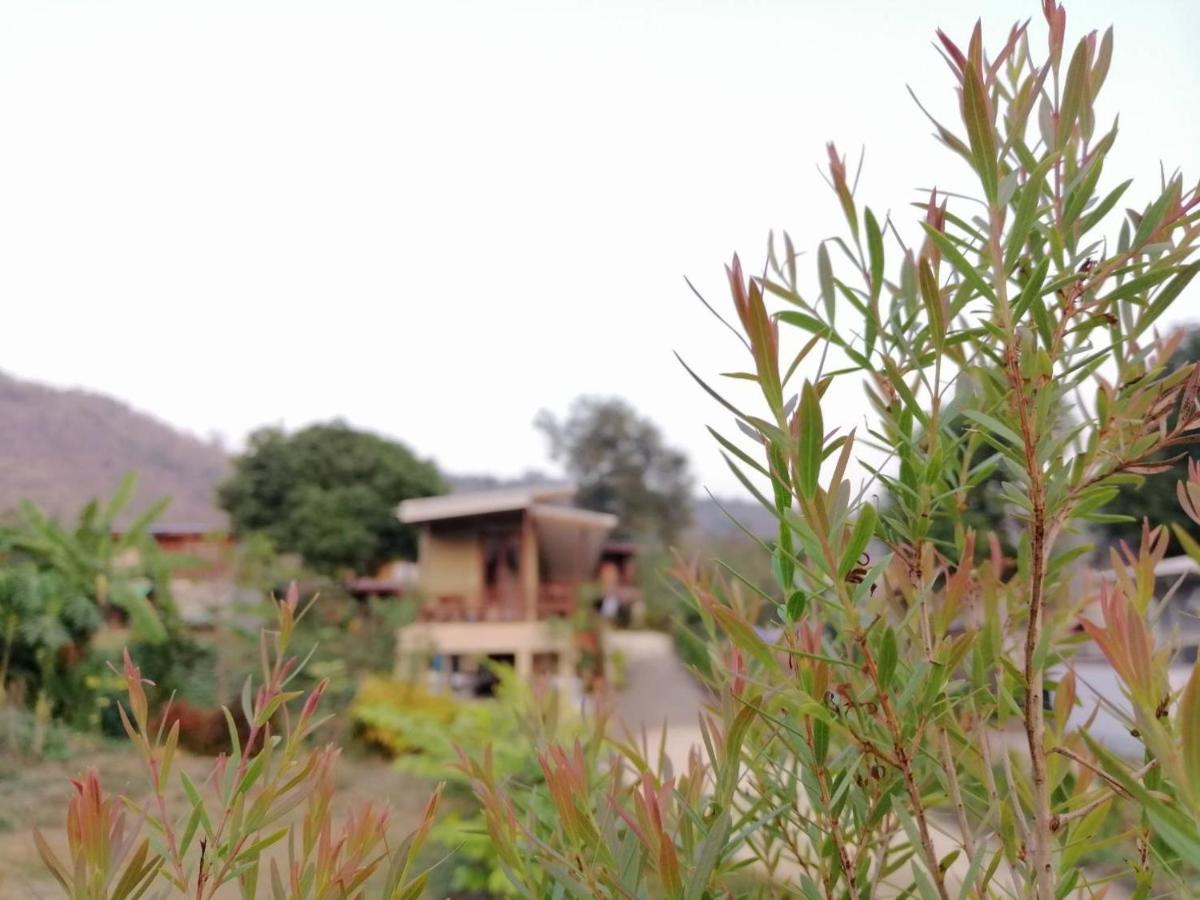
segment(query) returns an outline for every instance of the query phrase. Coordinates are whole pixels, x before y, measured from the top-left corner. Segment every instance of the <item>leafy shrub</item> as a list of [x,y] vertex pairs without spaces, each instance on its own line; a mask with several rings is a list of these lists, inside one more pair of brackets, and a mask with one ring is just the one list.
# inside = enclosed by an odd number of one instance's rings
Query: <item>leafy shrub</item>
[[419,731],[424,732],[426,723],[447,727],[460,712],[461,703],[446,693],[432,693],[413,681],[369,674],[361,679],[351,710],[351,717],[359,724],[360,736],[369,747],[384,750],[392,756],[427,750],[425,746],[415,742],[412,736],[405,731],[403,720],[393,715],[414,716]]
[[[94,732],[110,737],[122,737],[125,733],[118,714],[119,703],[125,692],[124,680],[119,673],[126,647],[115,643],[129,635],[120,631],[101,631],[90,644],[85,654],[61,674],[56,691],[60,706],[59,718],[75,730]],[[199,688],[197,682],[211,682],[211,653],[188,634],[181,632],[162,642],[134,640],[127,645],[130,655],[136,658],[147,682],[147,692],[152,710],[161,710],[175,697],[177,703],[207,690],[207,684]],[[214,711],[223,723],[219,709]]]
[[101,718],[106,699],[93,689],[103,680],[96,674],[101,664],[93,656],[93,640],[107,619],[128,621],[134,638],[143,648],[151,647],[162,664],[155,673],[169,688],[175,670],[186,664],[192,646],[177,617],[169,589],[169,566],[148,529],[166,506],[165,500],[150,507],[114,536],[116,519],[132,497],[136,479],[127,475],[108,504],[90,503],[70,528],[51,520],[30,504],[23,505],[18,522],[0,529],[0,693],[16,684],[25,700],[76,727],[93,727]]
[[[278,631],[262,634],[262,680],[257,689],[247,680],[241,704],[249,729],[243,741],[228,710],[225,714],[232,753],[218,757],[208,778],[197,784],[176,764],[181,722],[152,728],[144,678],[127,653],[122,667],[129,705],[119,711],[129,738],[145,764],[149,793],[147,798],[107,796],[94,769],[77,780],[67,813],[68,857],[63,861],[35,829],[35,840],[46,867],[70,897],[85,900],[122,900],[165,888],[201,900],[211,900],[228,884],[246,898],[261,896],[293,900],[377,897],[416,898],[424,888],[429,872],[415,873],[411,863],[432,825],[440,791],[434,794],[416,831],[395,848],[386,839],[389,811],[369,801],[335,826],[332,805],[337,750],[331,745],[309,749],[305,743],[318,724],[317,709],[325,685],[309,693],[287,689],[302,664],[287,652],[297,623],[303,616],[295,589],[278,606]],[[182,809],[173,809],[166,789],[175,774],[188,800]],[[287,848],[286,855],[266,853],[276,845]]]
[[[778,524],[777,538],[761,545],[774,577],[765,590],[741,575],[679,571],[704,630],[716,698],[701,719],[702,744],[681,769],[593,725],[578,742],[540,744],[538,760],[553,816],[536,815],[536,791],[498,776],[486,753],[464,763],[503,868],[525,896],[707,897],[733,895],[736,875],[751,864],[767,880],[756,893],[814,898],[1100,896],[1119,878],[1139,896],[1196,896],[1200,840],[1200,663],[1181,688],[1167,677],[1176,648],[1157,639],[1150,623],[1167,598],[1156,594],[1154,570],[1166,551],[1166,530],[1144,527],[1141,543],[1110,554],[1111,578],[1081,578],[1091,528],[1113,520],[1104,507],[1118,492],[1161,470],[1200,436],[1200,366],[1168,367],[1180,338],[1156,334],[1154,325],[1200,271],[1200,190],[1172,174],[1140,207],[1114,215],[1131,182],[1099,189],[1117,128],[1099,132],[1094,103],[1108,75],[1113,32],[1087,34],[1068,51],[1063,7],[1045,0],[1048,59],[1038,60],[1026,24],[1014,26],[996,52],[986,56],[980,25],[961,46],[939,31],[938,48],[952,72],[962,126],[934,125],[938,140],[976,173],[978,197],[934,193],[922,204],[917,240],[903,240],[896,222],[859,203],[845,160],[831,143],[827,177],[845,217],[846,230],[818,246],[811,293],[790,238],[771,242],[761,275],[747,277],[736,256],[727,268],[737,333],[750,358],[731,378],[757,386],[762,402],[747,410],[692,374],[737,422],[741,438],[716,433],[732,469]],[[1114,707],[1139,747],[1131,759],[1113,753],[1081,717],[1075,654],[1090,635],[1120,679],[1127,708]],[[997,474],[1006,516],[1019,525],[1010,556],[997,535],[971,531],[961,516],[968,494]],[[829,428],[830,386],[848,377],[865,383],[871,419],[861,432]],[[1177,490],[1192,520],[1200,524],[1200,465]],[[1101,874],[1084,865],[1100,845],[1120,864]]]

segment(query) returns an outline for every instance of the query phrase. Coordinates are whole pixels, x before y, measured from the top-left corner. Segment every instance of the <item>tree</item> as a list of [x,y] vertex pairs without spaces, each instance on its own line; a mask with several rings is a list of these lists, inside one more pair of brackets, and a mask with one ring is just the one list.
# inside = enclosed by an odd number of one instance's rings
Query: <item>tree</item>
[[299,553],[310,567],[327,573],[345,569],[368,573],[391,559],[416,557],[416,532],[398,520],[395,509],[401,500],[446,492],[446,485],[432,462],[420,460],[404,445],[336,422],[309,426],[290,435],[275,427],[261,428],[251,435],[247,451],[237,459],[233,474],[218,490],[219,503],[229,514],[236,534],[262,533],[268,536],[278,550]]
[[618,398],[577,397],[564,421],[543,410],[534,423],[548,438],[552,458],[563,462],[567,472],[577,485],[577,503],[586,508],[614,514],[619,517],[618,535],[659,540],[665,545],[673,543],[690,523],[693,483],[686,455],[666,444],[656,424],[639,415],[630,404]]
[[[1192,441],[1186,446],[1160,456],[1162,460],[1176,458],[1175,462],[1163,471],[1147,474],[1140,484],[1123,486],[1120,492],[1109,504],[1104,512],[1128,517],[1127,521],[1106,522],[1100,525],[1101,534],[1110,541],[1124,540],[1132,546],[1139,544],[1143,518],[1147,518],[1151,523],[1169,525],[1172,529],[1181,528],[1196,534],[1196,527],[1179,506],[1177,494],[1177,483],[1187,480],[1188,460],[1200,460],[1200,441]],[[1173,372],[1200,361],[1200,327],[1194,326],[1173,336],[1181,342],[1166,364],[1167,372]],[[1181,552],[1178,542],[1172,537],[1172,552]],[[1179,410],[1175,409],[1169,424],[1176,424]]]

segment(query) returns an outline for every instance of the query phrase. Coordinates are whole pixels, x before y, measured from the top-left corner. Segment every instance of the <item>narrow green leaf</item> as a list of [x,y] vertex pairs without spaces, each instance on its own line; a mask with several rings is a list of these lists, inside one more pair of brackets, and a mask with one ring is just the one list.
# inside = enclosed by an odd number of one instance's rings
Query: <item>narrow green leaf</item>
[[706,895],[709,879],[728,844],[728,839],[732,825],[731,814],[727,808],[714,820],[700,846],[698,854],[684,891],[684,900],[699,900]]
[[926,223],[922,223],[927,235],[936,243],[943,255],[953,266],[963,279],[975,288],[978,293],[990,300],[995,301],[995,293],[992,287],[979,272],[965,257],[954,243],[943,233]]
[[1081,234],[1085,234],[1101,221],[1112,209],[1132,183],[1132,179],[1128,179],[1120,184],[1106,195],[1096,206],[1081,217],[1079,226]]
[[1068,68],[1059,114],[1057,137],[1057,147],[1060,151],[1065,147],[1075,123],[1085,103],[1089,102],[1085,94],[1088,71],[1087,39],[1080,39],[1074,52]]
[[740,461],[753,469],[764,477],[771,478],[770,474],[766,468],[735,444],[726,438],[710,426],[706,426],[709,432],[725,450],[737,457]]
[[1191,785],[1193,806],[1196,811],[1200,813],[1200,658],[1193,667],[1192,673],[1181,697],[1176,718],[1182,732],[1181,736],[1184,767]]
[[843,578],[854,568],[873,536],[878,520],[878,516],[874,506],[869,503],[864,503],[860,510],[848,543],[844,551],[839,567],[839,577]]
[[1160,225],[1170,204],[1178,195],[1178,181],[1173,181],[1162,194],[1146,211],[1137,224],[1137,228],[1132,240],[1132,247],[1139,248],[1148,241]]
[[963,92],[963,117],[967,130],[972,159],[989,203],[995,202],[998,190],[998,183],[996,143],[988,96],[980,74],[975,67],[969,65],[964,75]]
[[1092,197],[1103,170],[1103,158],[1095,158],[1089,163],[1086,174],[1076,187],[1069,193],[1064,206],[1062,224],[1064,228],[1069,228],[1076,220]]
[[883,284],[885,259],[882,232],[871,210],[867,208],[865,212],[865,218],[869,259],[870,265],[871,299],[875,302],[880,296]]
[[1018,434],[995,418],[979,411],[968,409],[964,409],[962,414],[967,418],[982,426],[995,435],[1002,438],[1017,448],[1023,447],[1023,440]]
[[1113,777],[1142,807],[1154,831],[1184,859],[1200,859],[1200,826],[1158,796],[1147,790],[1139,780],[1132,777],[1125,764],[1107,749],[1084,731],[1082,735],[1089,748],[1107,773]]
[[896,634],[891,626],[887,625],[884,629],[880,642],[878,664],[878,676],[880,689],[884,691],[889,690],[895,673],[898,660],[898,650]]
[[1137,320],[1137,335],[1143,333],[1162,313],[1166,311],[1193,279],[1200,269],[1200,261],[1183,267],[1150,301],[1142,315]]
[[1040,300],[1050,261],[1048,257],[1043,257],[1028,277],[1020,293],[1013,303],[1013,314],[1015,318],[1021,318],[1035,298]]
[[1057,154],[1048,154],[1030,175],[1020,190],[1016,211],[1006,239],[1004,262],[1006,271],[1012,268],[1021,254],[1035,222],[1042,198],[1042,191],[1046,177],[1056,158]]
[[690,368],[676,352],[676,358],[694,380],[700,385],[702,389],[733,414],[739,419],[743,421],[750,421],[750,417],[736,408],[730,403],[720,394],[713,389]]
[[947,328],[945,311],[937,282],[928,260],[922,259],[919,264],[918,271],[918,278],[921,296],[925,306],[934,346],[940,348],[944,342]]
[[806,380],[802,389],[799,407],[799,442],[798,455],[799,485],[802,495],[807,499],[811,499],[816,493],[819,483],[820,467],[823,456],[823,419],[819,396],[813,384]]
[[818,248],[817,258],[819,283],[821,296],[826,308],[826,315],[829,322],[833,322],[835,317],[835,307],[836,297],[831,263],[826,244],[822,242]]
[[198,812],[200,823],[204,828],[205,834],[211,834],[212,827],[206,812],[205,804],[199,791],[185,770],[181,767],[179,771],[180,782],[193,808],[193,812]]
[[786,610],[787,617],[790,622],[798,622],[803,616],[806,610],[808,603],[808,596],[802,591],[794,591],[787,601]]
[[814,316],[790,310],[784,310],[775,314],[775,318],[786,323],[797,326],[818,336],[824,336],[829,334],[829,328]]
[[820,719],[815,719],[813,723],[813,751],[815,760],[819,764],[823,764],[827,757],[829,747],[830,731],[828,724],[824,721]]

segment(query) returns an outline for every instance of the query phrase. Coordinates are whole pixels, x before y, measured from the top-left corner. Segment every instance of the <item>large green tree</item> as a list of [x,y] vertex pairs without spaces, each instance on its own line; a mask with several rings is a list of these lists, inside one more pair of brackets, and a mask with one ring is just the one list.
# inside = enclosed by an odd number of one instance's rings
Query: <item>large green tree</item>
[[311,568],[329,573],[347,569],[364,574],[395,558],[414,558],[417,547],[414,530],[398,521],[395,509],[401,500],[446,492],[446,486],[434,463],[419,459],[403,444],[335,422],[310,426],[291,434],[273,426],[252,433],[246,452],[237,459],[232,476],[218,488],[219,502],[229,514],[236,534],[265,533],[280,551],[299,553]]
[[658,427],[620,398],[579,397],[561,421],[547,411],[541,412],[534,423],[548,437],[552,458],[562,463],[577,487],[577,502],[583,507],[619,516],[618,535],[661,541],[665,546],[674,543],[691,521],[693,481],[686,454],[667,445]]

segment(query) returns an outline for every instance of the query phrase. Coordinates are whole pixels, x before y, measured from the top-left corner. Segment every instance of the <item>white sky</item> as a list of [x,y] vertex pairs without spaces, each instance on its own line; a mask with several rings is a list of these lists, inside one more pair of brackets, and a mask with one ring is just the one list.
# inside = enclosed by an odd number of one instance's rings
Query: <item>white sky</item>
[[[788,229],[807,248],[838,225],[835,203],[815,170],[831,137],[853,157],[868,149],[861,194],[875,209],[902,211],[915,186],[955,184],[963,168],[936,145],[904,84],[943,111],[952,104],[950,77],[929,43],[938,25],[964,40],[978,12],[995,44],[1014,18],[1040,15],[1037,2],[558,2],[552,3],[248,0],[0,0],[0,293],[5,298],[0,367],[17,376],[106,392],[198,435],[219,434],[233,447],[260,423],[299,425],[336,416],[405,441],[452,472],[516,473],[546,464],[544,443],[530,423],[542,406],[561,413],[578,393],[623,394],[689,452],[702,481],[721,494],[737,490],[702,426],[727,424],[719,409],[692,384],[670,353],[677,349],[706,376],[743,365],[738,345],[686,291],[684,273],[724,309],[723,264],[734,250],[757,266],[769,228]],[[1200,3],[1076,1],[1068,6],[1068,41],[1086,29],[1116,24],[1116,54],[1101,108],[1121,111],[1121,134],[1105,182],[1136,175],[1129,199],[1142,203],[1157,182],[1159,161],[1199,174]],[[858,422],[864,403],[847,384],[843,425]]]

